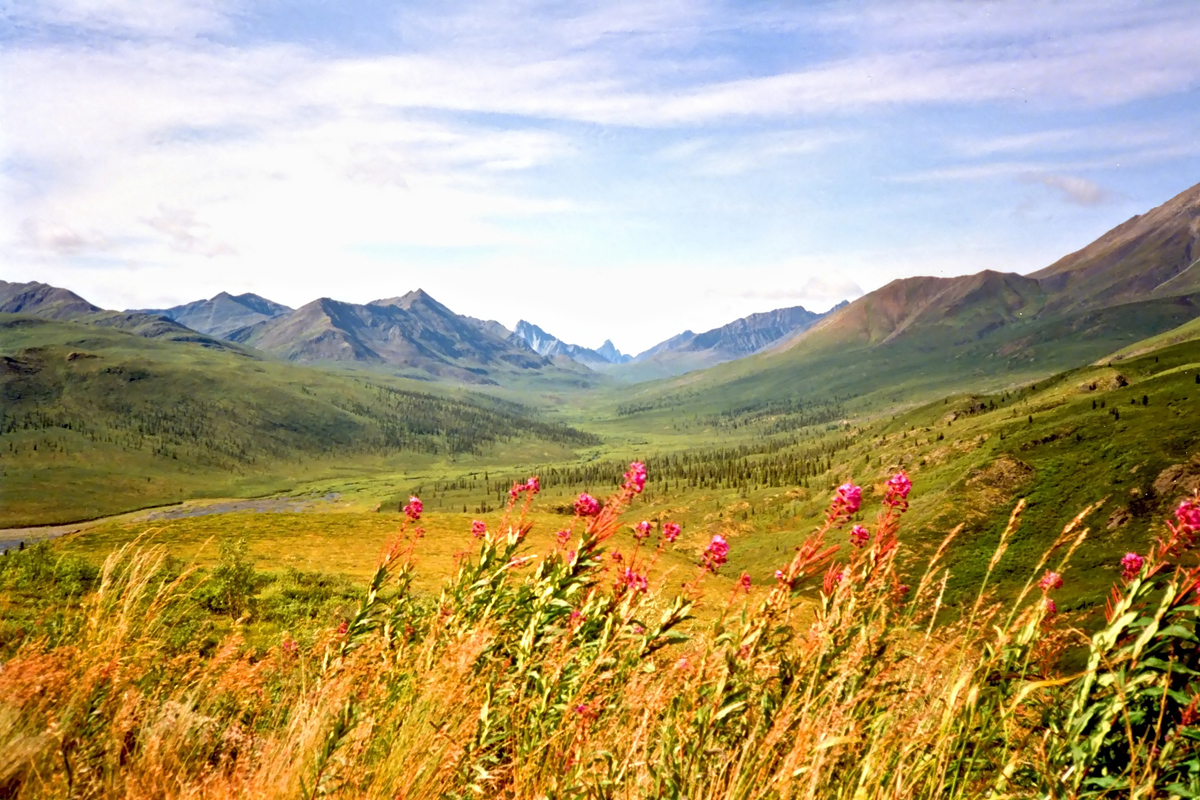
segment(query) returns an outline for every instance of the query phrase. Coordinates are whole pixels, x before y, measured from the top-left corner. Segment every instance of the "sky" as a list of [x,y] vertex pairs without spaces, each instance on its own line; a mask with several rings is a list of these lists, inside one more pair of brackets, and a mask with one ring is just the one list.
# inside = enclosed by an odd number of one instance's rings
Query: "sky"
[[1200,3],[1008,0],[791,2],[648,0],[627,2],[276,0],[0,0],[0,279],[64,285],[104,308],[160,308],[225,292],[253,292],[296,307],[323,296],[360,303],[421,288],[457,312],[513,325],[522,317],[569,342],[595,347],[606,339],[633,354],[685,329],[702,331],[754,312],[799,304],[818,312],[905,276],[1037,270],[1200,181]]

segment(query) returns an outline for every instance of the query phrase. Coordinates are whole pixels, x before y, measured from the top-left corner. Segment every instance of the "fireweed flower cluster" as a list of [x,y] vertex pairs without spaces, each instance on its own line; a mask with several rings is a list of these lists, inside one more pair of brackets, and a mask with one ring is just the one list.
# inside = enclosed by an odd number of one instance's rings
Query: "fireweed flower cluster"
[[1200,533],[1200,503],[1193,499],[1189,499],[1180,503],[1175,512],[1179,527],[1187,529],[1187,534],[1193,534]]
[[624,488],[635,494],[639,494],[643,491],[647,478],[647,470],[644,462],[632,462],[624,476]]
[[912,483],[905,471],[902,470],[891,477],[885,484],[885,494],[884,505],[901,510],[906,510],[908,506],[907,498],[912,488]]
[[726,563],[729,551],[729,546],[727,542],[721,535],[718,534],[713,536],[703,555],[703,563],[706,569],[714,572],[720,567]]
[[574,504],[574,510],[577,515],[581,517],[594,517],[600,513],[600,504],[594,497],[587,493],[581,493],[576,500]]
[[681,532],[681,527],[679,524],[672,522],[668,522],[663,525],[662,534],[665,541],[669,543],[675,543]]
[[474,538],[481,538],[487,534],[487,526],[482,520],[472,520],[471,531]]
[[423,512],[423,503],[417,496],[411,496],[408,503],[404,508],[404,512],[408,519],[414,522],[419,521]]
[[850,532],[850,543],[856,547],[861,547],[865,545],[869,542],[871,535],[869,531],[863,525],[855,525]]
[[634,526],[633,525],[634,536],[638,541],[642,541],[648,537],[651,532],[651,524],[648,520],[643,520]]
[[862,501],[862,488],[848,481],[837,488],[835,496],[828,513],[828,519],[831,524],[839,524],[855,514],[860,509]]
[[1145,562],[1144,558],[1138,554],[1133,552],[1128,552],[1121,560],[1120,565],[1122,569],[1122,578],[1125,580],[1130,580],[1139,574]]

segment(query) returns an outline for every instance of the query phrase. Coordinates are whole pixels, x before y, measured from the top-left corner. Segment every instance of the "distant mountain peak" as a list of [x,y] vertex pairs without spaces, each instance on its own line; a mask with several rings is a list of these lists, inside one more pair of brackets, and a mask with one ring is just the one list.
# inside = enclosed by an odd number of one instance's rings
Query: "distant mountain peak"
[[577,345],[566,343],[534,324],[522,319],[518,321],[513,336],[523,341],[536,352],[546,357],[565,356],[592,368],[603,368],[630,360],[628,356],[624,356],[612,346],[611,341],[605,342],[610,352],[605,352],[603,346],[599,351]]
[[164,309],[142,309],[135,313],[141,313],[159,315],[199,332],[225,339],[236,330],[291,312],[291,308],[250,292],[235,296],[223,290],[209,299],[196,301]]
[[614,364],[623,364],[632,361],[633,356],[621,353],[613,344],[610,339],[606,339],[604,343],[595,351]]

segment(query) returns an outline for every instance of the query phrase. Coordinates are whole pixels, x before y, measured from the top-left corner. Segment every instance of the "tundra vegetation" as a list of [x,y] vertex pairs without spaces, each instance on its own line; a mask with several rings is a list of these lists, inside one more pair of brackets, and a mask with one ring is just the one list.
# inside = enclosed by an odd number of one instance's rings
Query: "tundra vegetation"
[[[37,626],[7,640],[0,680],[0,790],[9,797],[731,797],[1193,797],[1200,793],[1200,696],[1197,692],[1200,495],[1181,499],[1152,542],[1119,558],[1104,616],[1087,632],[1060,614],[1055,599],[1073,579],[1074,558],[1087,546],[1096,503],[1078,511],[1025,573],[1017,592],[1001,600],[992,588],[1020,533],[1025,502],[1014,507],[962,613],[945,613],[946,553],[963,530],[956,526],[918,568],[900,566],[912,481],[900,470],[878,487],[879,513],[866,515],[862,487],[839,485],[821,520],[765,580],[728,576],[731,542],[715,534],[681,567],[663,565],[682,543],[679,523],[638,518],[651,473],[635,461],[605,503],[581,492],[559,530],[532,549],[529,513],[543,489],[539,477],[513,483],[500,518],[474,521],[462,533],[456,568],[433,593],[413,591],[425,541],[423,501],[412,496],[367,585],[356,591],[295,573],[268,607],[257,600],[259,578],[237,541],[223,547],[211,572],[185,566],[150,539],[126,542],[95,568],[77,557],[51,558],[45,545],[7,557],[0,575],[9,599],[26,592],[41,611]],[[249,643],[244,627],[252,614],[278,616],[291,628],[270,645]]]

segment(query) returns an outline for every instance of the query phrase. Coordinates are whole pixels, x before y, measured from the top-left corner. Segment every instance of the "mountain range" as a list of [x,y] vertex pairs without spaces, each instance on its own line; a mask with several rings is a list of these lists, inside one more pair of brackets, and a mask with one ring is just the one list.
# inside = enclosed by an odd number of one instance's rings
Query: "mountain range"
[[821,315],[798,306],[752,315],[698,334],[688,330],[630,358],[607,341],[597,350],[567,343],[523,319],[512,332],[499,322],[458,315],[421,290],[360,305],[322,297],[295,310],[253,294],[218,296],[166,309],[106,312],[68,290],[39,283],[0,283],[0,311],[121,328],[146,337],[196,341],[208,346],[249,347],[298,363],[357,363],[418,377],[484,384],[524,373],[552,374],[579,382],[596,371],[635,381],[705,372],[642,390],[663,397],[685,386],[723,386],[718,395],[739,400],[818,391],[860,393],[903,384],[947,385],[966,375],[999,380],[1086,363],[1145,337],[1160,334],[1200,315],[1200,184],[1152,210],[1128,220],[1094,242],[1039,271],[1027,275],[990,271],[950,278],[918,277],[900,279]]
[[1200,188],[1198,184],[1145,214],[1130,219],[1087,246],[1030,275],[990,271],[950,278],[916,277],[895,280],[832,313],[803,332],[755,354],[689,378],[645,389],[642,404],[682,404],[699,392],[711,402],[742,404],[766,397],[860,396],[914,389],[938,391],[957,386],[1010,383],[1088,363],[1142,339],[1176,328],[1200,315]]

